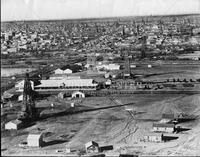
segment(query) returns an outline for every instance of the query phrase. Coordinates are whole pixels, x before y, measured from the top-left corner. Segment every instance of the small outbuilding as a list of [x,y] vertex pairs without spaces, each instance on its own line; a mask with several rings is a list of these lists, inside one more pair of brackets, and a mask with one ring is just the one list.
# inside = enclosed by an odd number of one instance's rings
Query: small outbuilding
[[33,147],[41,147],[43,143],[43,133],[30,133],[27,138],[27,142],[28,146]]
[[105,85],[109,86],[113,83],[112,82],[109,78],[105,83]]
[[17,130],[21,128],[22,128],[23,124],[22,121],[21,121],[17,119],[15,120],[13,120],[5,124],[5,129],[8,130]]
[[145,135],[144,136],[144,141],[147,142],[162,142],[163,140],[163,134],[159,133],[149,133]]
[[147,66],[148,68],[152,68],[152,65],[148,64]]
[[93,141],[91,141],[85,144],[85,149],[87,153],[95,153],[99,152],[99,144]]
[[72,93],[72,98],[85,98],[85,94],[84,93],[79,91],[76,91]]
[[23,101],[23,95],[22,93],[19,97],[18,95],[18,101]]
[[64,97],[65,99],[67,95],[65,94],[67,93],[61,92],[58,94],[58,98],[64,99]]
[[175,125],[174,124],[164,123],[153,123],[153,131],[156,132],[162,132],[173,133],[175,130]]

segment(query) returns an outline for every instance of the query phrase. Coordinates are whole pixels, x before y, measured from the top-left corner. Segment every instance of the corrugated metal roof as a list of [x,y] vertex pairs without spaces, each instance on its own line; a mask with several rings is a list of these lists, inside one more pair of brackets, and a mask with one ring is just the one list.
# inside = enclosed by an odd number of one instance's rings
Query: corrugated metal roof
[[66,86],[70,87],[81,86],[97,86],[97,84],[93,83],[93,79],[81,79],[71,80],[67,79],[64,79],[60,80],[41,80],[41,84],[35,87],[55,87]]

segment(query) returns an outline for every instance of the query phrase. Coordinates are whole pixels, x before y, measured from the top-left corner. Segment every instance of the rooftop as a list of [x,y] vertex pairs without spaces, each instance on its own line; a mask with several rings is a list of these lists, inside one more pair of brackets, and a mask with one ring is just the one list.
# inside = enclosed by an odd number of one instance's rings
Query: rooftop
[[69,86],[73,87],[78,86],[97,86],[97,84],[93,83],[93,79],[72,79],[74,80],[66,79],[63,79],[59,80],[41,80],[41,84],[35,87],[57,87],[62,86],[66,86],[70,87]]

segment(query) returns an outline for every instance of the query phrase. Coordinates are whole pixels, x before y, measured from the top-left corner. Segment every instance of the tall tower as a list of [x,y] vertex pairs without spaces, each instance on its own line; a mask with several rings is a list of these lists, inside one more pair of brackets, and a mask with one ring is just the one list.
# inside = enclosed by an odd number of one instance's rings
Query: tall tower
[[31,85],[31,82],[29,78],[29,74],[27,73],[26,72],[24,83],[23,98],[22,112],[20,116],[20,119],[23,120],[34,120],[32,119],[36,118],[36,111],[35,104],[33,96],[34,95],[33,92]]
[[88,74],[95,73],[97,72],[96,65],[96,55],[94,54],[88,54],[87,57],[87,65],[89,66],[87,70]]
[[124,66],[124,77],[130,77],[131,73],[130,64],[130,59],[128,55],[128,52],[126,52],[124,56],[125,59],[123,60],[125,61]]
[[142,44],[141,53],[141,57],[142,59],[146,57],[146,52],[145,54],[146,48],[146,44],[147,36],[143,35],[145,36],[142,36]]

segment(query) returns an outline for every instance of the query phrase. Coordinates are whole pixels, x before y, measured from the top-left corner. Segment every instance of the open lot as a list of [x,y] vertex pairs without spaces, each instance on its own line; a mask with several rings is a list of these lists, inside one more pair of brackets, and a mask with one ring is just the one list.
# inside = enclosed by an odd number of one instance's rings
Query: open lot
[[[85,143],[91,140],[98,142],[100,146],[107,145],[113,145],[114,150],[106,152],[106,155],[118,155],[121,153],[137,153],[143,155],[197,155],[200,153],[199,149],[200,145],[200,128],[199,117],[194,121],[180,124],[183,126],[192,129],[175,135],[173,136],[178,136],[178,139],[163,143],[158,143],[142,142],[141,139],[143,138],[144,134],[150,132],[152,128],[152,123],[160,120],[162,113],[172,113],[176,114],[183,113],[199,116],[200,112],[200,95],[157,95],[141,95],[133,95],[130,97],[123,97],[119,96],[113,97],[90,97],[80,100],[75,100],[59,99],[54,96],[48,97],[49,98],[37,102],[37,107],[43,110],[42,113],[57,113],[66,110],[70,110],[70,103],[75,102],[75,111],[86,110],[86,112],[63,115],[64,116],[52,116],[49,118],[37,121],[36,124],[16,132],[2,132],[2,155],[32,155],[52,154],[61,155],[68,155],[63,152],[57,153],[56,150],[64,150],[67,148],[74,150],[73,154],[79,154],[84,148]],[[25,147],[23,148],[18,146],[19,143],[26,140],[28,133],[39,129],[46,132],[44,140],[45,140],[45,146],[41,148],[31,148]],[[133,108],[134,116],[132,116],[125,109],[126,107]],[[55,109],[50,109],[50,105],[53,101],[55,105]],[[113,106],[113,108],[97,109],[109,106]],[[114,106],[128,104],[127,106],[114,107]],[[17,110],[17,103],[13,108]]]

